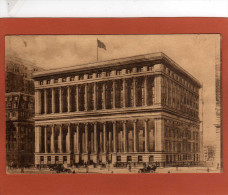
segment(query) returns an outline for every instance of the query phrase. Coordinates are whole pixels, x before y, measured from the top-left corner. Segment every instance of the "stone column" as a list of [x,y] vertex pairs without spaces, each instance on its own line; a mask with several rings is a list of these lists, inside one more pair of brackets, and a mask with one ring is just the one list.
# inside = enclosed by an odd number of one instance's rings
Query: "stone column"
[[165,119],[157,118],[155,120],[155,151],[157,152],[164,151],[164,120]]
[[70,91],[71,93],[70,86],[68,86],[67,89],[67,101],[68,105],[67,103],[68,107],[66,108],[68,108],[68,112],[71,112],[71,101],[70,103],[71,99],[71,95]]
[[98,151],[97,137],[97,122],[95,122],[94,125],[94,153],[97,153]]
[[62,89],[63,88],[59,87],[59,112],[62,113]]
[[133,106],[136,107],[136,79],[137,78],[133,77]]
[[52,113],[55,113],[55,90],[56,89],[52,88]]
[[113,121],[113,152],[117,152],[117,138],[116,125],[116,121]]
[[55,126],[53,125],[51,125],[51,133],[52,131],[51,136],[51,153],[55,153],[55,149],[54,138],[54,134]]
[[62,153],[62,129],[63,125],[62,124],[59,126],[59,130],[58,143],[58,152],[61,153]]
[[112,136],[112,132],[110,131],[108,132],[109,140],[109,152],[113,151],[112,150],[112,139],[111,141]]
[[145,101],[145,106],[149,105],[148,104],[148,89],[147,84],[148,80],[146,75],[144,78],[144,95],[145,93],[144,97]]
[[106,141],[106,122],[104,122],[103,125],[103,151],[105,154],[107,150],[106,149],[106,144],[107,146]]
[[148,152],[148,121],[150,120],[146,119],[145,118],[144,124],[145,122],[145,152]]
[[79,111],[79,87],[80,86],[76,85],[76,102],[75,100],[76,104],[76,111]]
[[84,98],[85,107],[85,111],[88,111],[88,86],[86,83],[84,86],[85,88],[84,92],[85,92],[84,96],[85,100]]
[[155,77],[155,83],[154,81],[155,85],[155,104],[161,104],[162,98],[162,94],[161,96],[162,90],[162,77],[163,76],[159,75]]
[[[41,147],[41,127],[39,126],[35,126],[35,153],[40,153]],[[18,130],[18,127],[17,128]]]
[[84,144],[85,148],[85,153],[88,153],[88,123],[86,123],[85,126],[85,146]]
[[117,81],[113,80],[113,108],[116,108],[116,82]]
[[44,89],[44,114],[47,114],[47,89]]
[[70,143],[71,129],[71,124],[69,124],[71,123],[67,124],[68,130],[66,138],[66,152],[69,153],[71,152],[70,147],[71,143]]
[[44,141],[45,151],[43,152],[47,153],[47,126],[44,126]]
[[137,120],[135,120],[133,121],[133,125],[134,131],[133,129],[134,137],[134,152],[137,152]]
[[40,90],[35,90],[35,112],[36,114],[40,114],[41,112],[41,94]]
[[80,133],[79,124],[76,124],[76,134],[75,132],[76,136],[76,142],[75,140],[76,150],[79,155],[80,151],[80,142],[79,144],[80,140]]
[[126,81],[127,80],[123,79],[123,107],[126,107]]
[[94,83],[94,110],[97,110],[97,83]]
[[127,130],[126,121],[123,121],[123,132],[124,136],[123,134],[124,140],[124,144],[123,142],[124,146],[124,152],[127,152]]
[[103,102],[102,107],[104,109],[106,109],[106,84],[104,81],[102,88],[103,86],[102,94],[102,98]]

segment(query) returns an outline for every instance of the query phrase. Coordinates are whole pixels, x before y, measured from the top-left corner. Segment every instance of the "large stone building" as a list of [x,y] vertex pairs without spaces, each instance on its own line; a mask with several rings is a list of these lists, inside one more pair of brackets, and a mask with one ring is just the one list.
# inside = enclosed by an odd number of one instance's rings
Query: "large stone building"
[[16,167],[32,165],[34,162],[34,143],[35,139],[34,126],[34,101],[34,83],[31,77],[34,71],[41,70],[32,63],[10,55],[6,55],[5,74],[5,83],[6,81],[5,90],[6,120],[6,158],[8,166],[18,166]]
[[161,165],[178,164],[197,164],[199,160],[200,136],[199,130],[200,126],[199,115],[199,90],[201,86],[198,81],[163,53],[148,54],[94,63],[61,68],[38,72],[34,73],[35,88],[35,164],[44,166],[48,164],[66,164],[71,165],[75,163],[130,163],[156,163]]

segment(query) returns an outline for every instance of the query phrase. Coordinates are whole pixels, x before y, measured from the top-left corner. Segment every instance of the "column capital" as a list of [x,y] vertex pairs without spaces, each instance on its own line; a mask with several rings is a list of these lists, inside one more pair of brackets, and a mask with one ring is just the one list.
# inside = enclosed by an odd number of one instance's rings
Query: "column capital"
[[137,123],[138,119],[134,119],[133,122],[133,123]]
[[68,127],[72,125],[72,123],[66,123],[66,127],[67,125]]
[[94,122],[91,124],[97,125],[98,124],[97,120],[96,122]]
[[144,119],[145,122],[147,122],[151,119]]
[[118,122],[116,121],[112,121],[113,124],[116,124]]
[[127,123],[127,120],[123,120],[122,123],[125,124]]

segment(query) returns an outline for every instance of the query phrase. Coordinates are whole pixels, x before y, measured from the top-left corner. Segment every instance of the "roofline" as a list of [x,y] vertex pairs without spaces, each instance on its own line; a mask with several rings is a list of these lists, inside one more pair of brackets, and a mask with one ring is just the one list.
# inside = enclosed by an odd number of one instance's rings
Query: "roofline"
[[119,66],[123,65],[128,64],[131,62],[137,63],[138,62],[142,62],[154,60],[165,60],[169,62],[172,66],[186,75],[196,82],[199,86],[200,87],[202,87],[201,83],[193,76],[176,63],[175,61],[170,58],[165,54],[162,52],[155,52],[157,53],[152,53],[127,57],[120,58],[103,61],[90,63],[84,64],[75,65],[59,68],[54,68],[47,70],[38,71],[33,73],[33,78],[45,77],[45,76],[61,74],[74,72],[77,71],[79,72],[93,69],[102,68],[106,68],[114,66]]

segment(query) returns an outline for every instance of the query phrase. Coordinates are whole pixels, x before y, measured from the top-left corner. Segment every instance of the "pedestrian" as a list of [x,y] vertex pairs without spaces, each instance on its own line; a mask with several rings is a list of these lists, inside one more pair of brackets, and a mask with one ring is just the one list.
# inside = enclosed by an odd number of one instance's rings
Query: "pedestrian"
[[86,166],[86,172],[87,174],[89,172],[89,168],[87,164]]
[[129,164],[129,172],[131,172],[131,164]]

